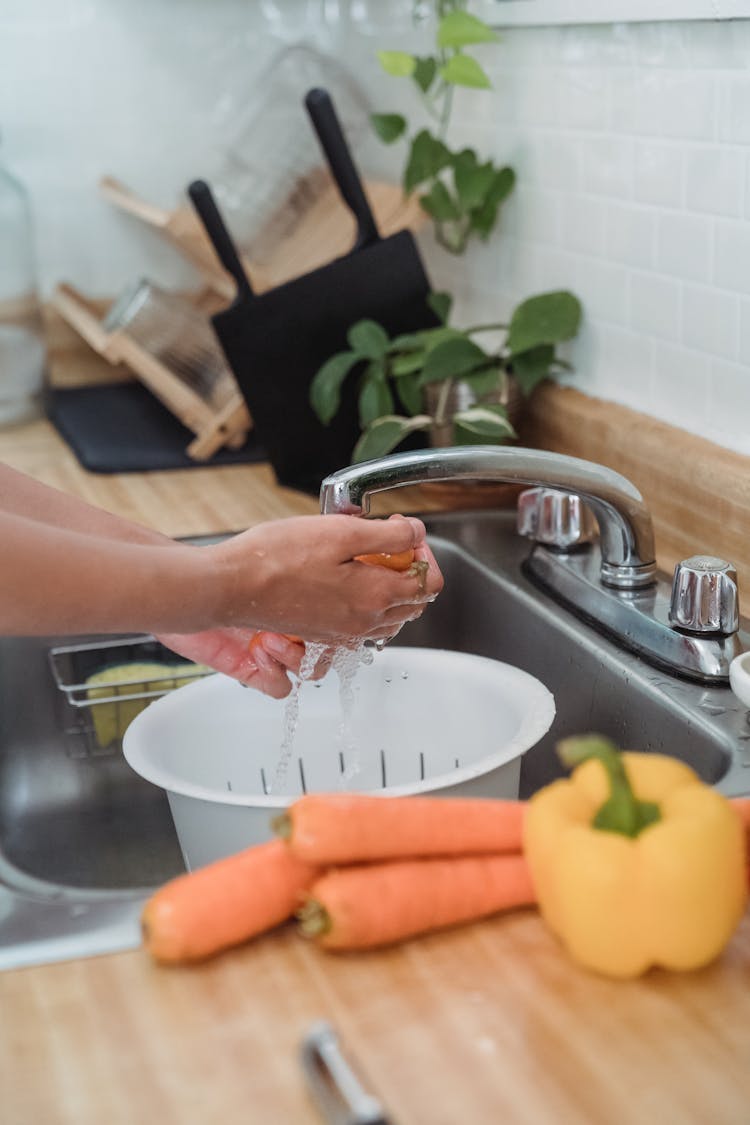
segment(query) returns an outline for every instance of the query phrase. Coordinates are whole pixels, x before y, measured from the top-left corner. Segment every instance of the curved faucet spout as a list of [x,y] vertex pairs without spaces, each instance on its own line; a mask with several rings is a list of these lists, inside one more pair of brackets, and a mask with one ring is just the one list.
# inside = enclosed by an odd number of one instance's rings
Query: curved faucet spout
[[632,483],[622,476],[603,466],[561,454],[524,448],[497,446],[464,446],[399,453],[339,470],[322,481],[320,494],[321,512],[368,514],[370,493],[398,487],[435,481],[460,479],[518,483],[551,488],[580,495],[591,508],[599,524],[602,561],[601,580],[607,585],[622,589],[636,589],[655,581],[656,569],[652,522],[641,495]]

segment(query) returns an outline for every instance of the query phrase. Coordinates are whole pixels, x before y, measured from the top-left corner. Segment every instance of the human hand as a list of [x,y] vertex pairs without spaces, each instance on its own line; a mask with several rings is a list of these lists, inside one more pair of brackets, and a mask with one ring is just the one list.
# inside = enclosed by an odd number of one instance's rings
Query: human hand
[[[243,628],[249,626],[278,633],[299,635],[308,640],[328,643],[349,642],[354,638],[386,639],[395,634],[405,622],[417,618],[442,589],[444,579],[426,542],[424,524],[413,517],[394,516],[387,520],[366,520],[349,514],[287,518],[263,524],[206,549],[222,601],[215,611],[224,625]],[[396,554],[413,548],[416,560],[427,562],[426,574],[418,575],[357,562],[354,556],[369,554]]]
[[[157,639],[171,650],[188,659],[208,666],[276,699],[284,698],[291,692],[292,684],[289,673],[298,674],[305,651],[304,642],[293,640],[283,635],[238,628],[219,628],[191,634],[159,634]],[[316,680],[324,675],[330,663],[330,654],[323,654],[310,678]]]

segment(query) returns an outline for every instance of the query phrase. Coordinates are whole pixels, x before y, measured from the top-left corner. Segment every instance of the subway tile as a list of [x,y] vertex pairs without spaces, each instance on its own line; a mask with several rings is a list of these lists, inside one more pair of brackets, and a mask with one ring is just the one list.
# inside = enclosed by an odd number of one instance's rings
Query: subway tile
[[648,412],[650,408],[653,364],[653,341],[642,334],[628,331],[614,326],[600,326],[598,353],[598,359],[601,369],[597,374],[597,379],[607,397],[638,410]]
[[750,224],[725,220],[718,220],[715,225],[714,268],[713,281],[717,286],[740,293],[750,294]]
[[608,205],[606,213],[606,251],[609,257],[640,268],[648,268],[654,265],[655,253],[655,215],[647,208],[612,203]]
[[708,217],[666,212],[657,216],[656,227],[656,264],[658,270],[687,280],[706,281],[710,280],[711,259],[712,222]]
[[550,131],[537,131],[527,137],[523,155],[516,166],[520,178],[527,179],[541,187],[554,187],[561,191],[577,191],[581,185],[580,160],[580,141],[575,136],[566,133],[561,135]]
[[740,324],[740,299],[734,294],[704,286],[685,285],[683,289],[683,342],[687,347],[730,359],[738,359]]
[[515,209],[515,219],[513,227],[516,237],[531,242],[538,242],[554,245],[559,241],[560,219],[560,193],[538,190],[527,185],[522,192],[516,193],[513,201]]
[[686,154],[686,204],[689,210],[733,217],[741,216],[745,172],[743,155],[739,151],[716,145],[688,150]]
[[679,283],[671,279],[647,273],[633,273],[630,279],[630,323],[632,328],[647,335],[675,341],[680,340],[681,318],[681,293]]
[[750,430],[747,421],[750,416],[750,373],[747,366],[714,359],[712,363],[709,384],[709,398],[706,422],[713,435],[712,440],[744,453],[750,453]]
[[725,76],[721,82],[719,100],[719,113],[718,138],[722,141],[739,144],[750,144],[750,74],[744,74]]
[[583,140],[581,144],[581,169],[582,179],[587,191],[595,195],[604,195],[627,199],[633,196],[633,172],[634,160],[632,139],[627,137],[608,137]]
[[684,197],[685,163],[685,153],[682,145],[643,141],[636,143],[634,161],[634,195],[636,200],[645,203],[676,207],[681,205]]
[[740,327],[739,350],[739,361],[750,366],[750,300],[740,300]]
[[742,44],[736,33],[735,21],[724,21],[712,23],[702,21],[686,23],[681,27],[687,64],[692,67],[710,68],[714,70],[743,69],[747,67],[747,52],[750,44]]
[[716,84],[712,74],[704,72],[685,72],[660,68],[634,69],[612,75],[612,126],[619,131],[644,135],[703,140],[713,140],[715,135]]
[[605,250],[605,207],[601,201],[590,197],[578,195],[563,196],[561,207],[561,244],[571,250],[582,253],[601,255]]
[[652,406],[655,413],[673,424],[695,431],[700,427],[707,411],[710,368],[711,364],[710,357],[688,348],[660,341],[655,344],[652,389]]
[[564,123],[566,128],[586,130],[602,130],[607,128],[609,117],[609,75],[605,70],[592,68],[575,67],[559,70],[556,82],[555,97],[557,101],[559,120]]
[[630,315],[629,286],[629,271],[626,266],[591,257],[578,257],[575,262],[573,283],[576,294],[582,302],[586,316],[624,326],[628,326]]

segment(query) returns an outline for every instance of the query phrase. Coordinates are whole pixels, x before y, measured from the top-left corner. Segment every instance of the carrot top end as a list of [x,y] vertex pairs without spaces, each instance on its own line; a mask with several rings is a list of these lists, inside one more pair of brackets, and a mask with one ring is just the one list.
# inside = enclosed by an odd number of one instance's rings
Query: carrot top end
[[322,936],[330,932],[332,925],[331,917],[323,905],[317,900],[310,898],[299,909],[296,916],[299,923],[299,931],[304,937],[314,938]]
[[286,811],[272,818],[271,823],[272,830],[283,840],[289,841],[292,836],[292,829],[293,825],[291,816]]

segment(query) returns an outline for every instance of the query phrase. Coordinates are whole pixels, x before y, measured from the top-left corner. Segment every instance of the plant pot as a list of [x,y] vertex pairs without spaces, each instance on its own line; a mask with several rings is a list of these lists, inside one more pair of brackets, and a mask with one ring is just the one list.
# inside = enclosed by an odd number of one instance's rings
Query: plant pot
[[[445,409],[447,420],[441,424],[433,423],[429,433],[430,445],[434,448],[446,447],[454,445],[454,427],[451,419],[453,414],[479,403],[505,406],[510,423],[517,429],[523,411],[524,397],[516,380],[512,374],[507,374],[501,386],[488,394],[478,397],[469,384],[461,380],[456,380],[449,392]],[[431,383],[424,388],[424,397],[426,412],[434,417],[442,389],[442,383]]]

